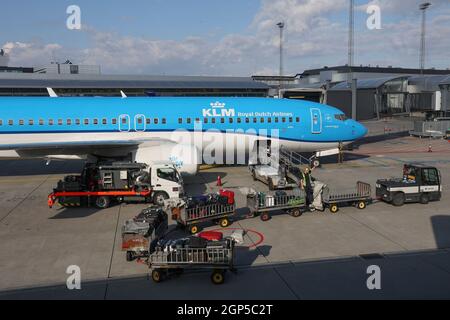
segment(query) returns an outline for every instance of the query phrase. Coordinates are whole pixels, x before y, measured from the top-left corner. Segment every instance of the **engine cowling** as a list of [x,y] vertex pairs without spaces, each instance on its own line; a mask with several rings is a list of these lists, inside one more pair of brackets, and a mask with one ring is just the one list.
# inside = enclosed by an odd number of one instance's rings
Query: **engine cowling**
[[182,175],[196,175],[198,171],[200,163],[199,160],[199,154],[198,149],[194,146],[177,144],[169,142],[163,144],[152,146],[141,145],[136,151],[134,155],[134,161],[150,165],[155,162],[165,161],[163,162],[171,161]]

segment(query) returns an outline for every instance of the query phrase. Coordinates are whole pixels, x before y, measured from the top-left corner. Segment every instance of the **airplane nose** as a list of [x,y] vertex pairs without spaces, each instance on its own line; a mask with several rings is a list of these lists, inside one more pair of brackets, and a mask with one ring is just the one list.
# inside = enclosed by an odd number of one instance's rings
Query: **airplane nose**
[[358,122],[352,120],[352,127],[353,135],[356,136],[356,139],[362,138],[367,135],[368,131],[368,130],[365,126]]

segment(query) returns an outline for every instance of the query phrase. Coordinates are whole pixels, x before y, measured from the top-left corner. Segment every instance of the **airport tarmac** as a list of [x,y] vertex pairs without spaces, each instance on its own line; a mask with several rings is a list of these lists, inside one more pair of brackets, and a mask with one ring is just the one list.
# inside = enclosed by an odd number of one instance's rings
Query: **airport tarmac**
[[[267,188],[263,183],[253,181],[246,167],[219,167],[203,171],[196,177],[186,181],[188,194],[202,194],[217,191],[216,180],[220,174],[225,188],[236,192],[239,216],[231,227],[248,230],[244,245],[238,248],[236,258],[238,274],[230,274],[223,286],[215,287],[210,283],[209,274],[192,273],[157,285],[147,278],[148,269],[143,264],[126,262],[121,247],[120,229],[124,221],[135,216],[145,205],[139,204],[115,206],[106,210],[86,209],[48,208],[46,198],[59,179],[68,174],[80,172],[81,162],[52,162],[48,167],[42,160],[0,161],[0,299],[17,298],[79,298],[112,299],[120,298],[171,299],[266,299],[374,298],[450,298],[450,144],[443,140],[421,140],[416,138],[387,135],[346,154],[346,162],[340,165],[329,159],[313,175],[334,189],[352,188],[358,181],[370,182],[374,190],[376,179],[401,176],[404,162],[423,163],[435,166],[441,170],[444,188],[442,201],[427,205],[413,204],[398,208],[377,201],[365,210],[344,207],[335,216],[329,212],[307,213],[297,219],[285,214],[274,215],[270,221],[264,222],[257,218],[245,219],[245,187],[267,192]],[[71,265],[80,266],[82,274],[82,291],[69,291],[65,286],[67,277],[66,268]],[[367,268],[370,264],[380,266],[382,273],[382,291],[367,290]],[[206,229],[217,229],[216,225]]]

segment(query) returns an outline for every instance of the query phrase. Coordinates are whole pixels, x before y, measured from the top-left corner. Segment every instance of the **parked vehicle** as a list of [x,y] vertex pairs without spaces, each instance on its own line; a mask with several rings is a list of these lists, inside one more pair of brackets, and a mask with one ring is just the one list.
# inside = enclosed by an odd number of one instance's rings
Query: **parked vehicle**
[[257,165],[255,166],[250,166],[250,169],[252,176],[255,181],[258,180],[268,185],[269,190],[284,189],[295,186],[294,184],[290,184],[287,179],[282,167],[280,166],[276,168],[270,165]]
[[180,274],[186,269],[207,269],[212,270],[211,281],[215,284],[219,285],[224,283],[226,270],[234,271],[234,259],[235,241],[229,237],[220,241],[210,241],[197,237],[192,237],[187,239],[181,239],[162,244],[157,247],[154,253],[150,254],[148,260],[148,264],[151,271],[151,276],[154,282],[158,283],[172,274]]
[[63,180],[59,181],[57,186],[54,190],[48,197],[48,204],[51,209],[56,201],[63,206],[87,206],[94,205],[101,209],[108,208],[113,201],[120,202],[145,201],[150,202],[162,206],[166,199],[182,196],[184,192],[183,185],[183,180],[174,165],[170,163],[155,163],[150,166],[141,163],[121,162],[102,162],[104,163],[88,164],[84,167],[81,175],[77,176],[68,176]]
[[304,192],[298,189],[298,194],[293,194],[289,195],[284,192],[278,192],[274,194],[256,193],[250,193],[247,197],[247,206],[250,210],[252,216],[260,215],[261,221],[268,221],[271,216],[271,212],[279,211],[283,211],[294,217],[300,217],[306,210],[306,198]]
[[212,221],[219,224],[223,228],[228,227],[231,223],[230,218],[235,215],[236,210],[236,206],[233,192],[223,190],[218,194],[212,194],[208,196],[197,197],[198,200],[192,200],[196,198],[185,199],[169,206],[172,214],[172,219],[180,226],[188,229],[191,234],[199,233],[201,224]]
[[168,229],[168,215],[159,207],[152,206],[144,210],[137,216],[133,219],[125,222],[122,228],[122,251],[126,252],[126,261],[132,261],[138,258],[143,258],[154,252],[156,246],[158,241],[163,238]]
[[371,192],[371,188],[370,184],[362,182],[357,182],[356,188],[351,190],[345,190],[337,192],[333,192],[327,187],[324,188],[322,196],[322,200],[324,205],[329,208],[332,213],[336,213],[339,211],[339,207],[344,206],[353,205],[362,210],[366,208],[368,204],[372,202]]
[[403,169],[403,178],[382,180],[378,180],[376,186],[376,195],[378,199],[386,202],[391,203],[395,206],[402,206],[406,203],[411,203],[418,202],[423,204],[427,204],[431,201],[440,201],[442,194],[442,181],[440,172],[437,168],[423,165],[405,165]]

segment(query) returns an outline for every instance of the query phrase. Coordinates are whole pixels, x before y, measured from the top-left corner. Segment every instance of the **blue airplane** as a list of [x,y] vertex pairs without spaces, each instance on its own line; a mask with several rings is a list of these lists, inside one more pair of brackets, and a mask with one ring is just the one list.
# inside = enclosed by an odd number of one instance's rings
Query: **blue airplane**
[[240,155],[250,153],[261,142],[274,142],[287,149],[298,152],[317,152],[335,150],[341,144],[346,145],[365,136],[368,130],[359,123],[346,117],[343,112],[333,107],[308,101],[266,98],[178,97],[127,98],[124,94],[122,98],[57,97],[50,88],[50,97],[10,97],[0,98],[0,157],[60,159],[96,159],[100,157],[130,157],[132,161],[148,163],[171,160],[177,164],[181,173],[196,174],[199,163],[211,163],[204,158],[220,159],[223,154]]

